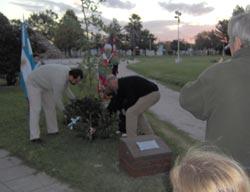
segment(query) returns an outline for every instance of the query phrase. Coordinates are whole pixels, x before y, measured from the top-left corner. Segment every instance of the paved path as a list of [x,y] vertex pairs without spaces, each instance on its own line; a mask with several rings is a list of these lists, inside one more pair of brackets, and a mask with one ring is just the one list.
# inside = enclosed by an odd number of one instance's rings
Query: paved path
[[49,176],[42,172],[38,172],[34,169],[28,167],[24,165],[22,161],[18,158],[11,156],[9,156],[9,152],[6,151],[2,149],[0,149],[0,192],[74,192],[70,187],[66,185],[61,183],[55,179]]
[[[153,106],[152,106],[150,110],[158,116],[161,120],[169,122],[178,128],[190,134],[190,136],[196,139],[202,140],[203,142],[205,135],[205,122],[194,118],[192,114],[186,111],[180,107],[179,102],[179,92],[174,91],[156,82],[159,87],[160,92],[161,94],[161,98],[159,102]],[[122,62],[119,66],[119,73],[118,75],[119,77],[131,75],[135,75],[136,73],[128,69],[127,68],[127,62]]]

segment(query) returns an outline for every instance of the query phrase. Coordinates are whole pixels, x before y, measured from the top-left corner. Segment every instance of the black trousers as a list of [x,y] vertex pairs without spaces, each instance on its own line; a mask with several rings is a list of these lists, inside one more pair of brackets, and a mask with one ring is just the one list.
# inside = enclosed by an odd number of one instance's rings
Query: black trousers
[[122,133],[126,133],[126,116],[124,115],[120,112],[119,115],[119,131]]

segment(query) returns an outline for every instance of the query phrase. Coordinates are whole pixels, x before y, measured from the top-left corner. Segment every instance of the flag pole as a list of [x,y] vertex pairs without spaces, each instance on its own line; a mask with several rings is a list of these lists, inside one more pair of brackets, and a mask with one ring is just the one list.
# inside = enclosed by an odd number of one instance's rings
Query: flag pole
[[26,86],[26,83],[22,73],[22,61],[24,60],[23,56],[24,52],[23,54],[25,47],[25,30],[26,32],[25,26],[25,22],[24,13],[23,15],[23,22],[21,24],[21,58],[20,73],[21,73],[20,77],[21,81],[20,80],[20,85],[24,92],[25,96],[25,98],[27,106],[26,111],[27,109],[26,114],[26,116],[28,121],[26,121],[27,132],[29,135],[29,126],[30,112],[30,108],[28,94]]

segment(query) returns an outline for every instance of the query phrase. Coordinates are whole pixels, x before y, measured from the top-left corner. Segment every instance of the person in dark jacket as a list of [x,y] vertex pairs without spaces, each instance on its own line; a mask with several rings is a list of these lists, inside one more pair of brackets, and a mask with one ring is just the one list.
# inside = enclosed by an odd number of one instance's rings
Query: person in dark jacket
[[129,76],[118,79],[115,75],[110,75],[107,79],[108,83],[106,87],[106,93],[112,93],[113,97],[108,107],[109,111],[120,111],[125,114],[126,118],[126,129],[127,137],[136,137],[139,130],[143,131],[145,135],[146,134],[153,134],[153,130],[148,123],[143,114],[146,110],[159,101],[160,97],[158,86],[152,82],[144,78],[137,76]]

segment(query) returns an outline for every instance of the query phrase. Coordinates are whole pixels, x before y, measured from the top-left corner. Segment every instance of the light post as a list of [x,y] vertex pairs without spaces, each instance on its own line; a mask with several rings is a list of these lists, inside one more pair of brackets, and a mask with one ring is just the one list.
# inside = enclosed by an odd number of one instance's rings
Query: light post
[[176,16],[174,17],[177,19],[178,27],[178,39],[177,52],[177,56],[176,63],[180,63],[180,49],[179,34],[179,28],[180,20],[181,12],[177,11],[175,11]]

